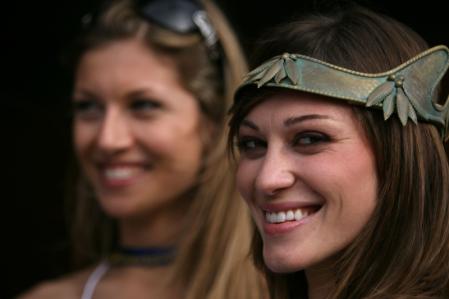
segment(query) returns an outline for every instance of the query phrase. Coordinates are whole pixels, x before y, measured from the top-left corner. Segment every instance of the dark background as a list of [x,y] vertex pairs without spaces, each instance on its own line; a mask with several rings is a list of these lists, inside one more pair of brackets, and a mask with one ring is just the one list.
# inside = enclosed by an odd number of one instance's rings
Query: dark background
[[[3,124],[2,148],[7,150],[2,159],[6,168],[3,181],[5,193],[2,199],[1,210],[0,235],[2,239],[0,255],[0,271],[5,275],[0,285],[0,298],[10,298],[41,280],[52,278],[68,271],[68,244],[63,205],[63,194],[64,176],[69,150],[69,123],[67,115],[63,113],[64,101],[68,92],[68,76],[60,66],[58,58],[61,52],[79,31],[79,21],[82,15],[97,6],[95,1],[52,0],[48,1],[30,1],[2,4],[1,31],[1,67],[3,85],[0,91],[0,111]],[[245,48],[249,53],[254,38],[267,27],[290,18],[295,11],[300,12],[314,6],[312,1],[291,1],[281,0],[264,2],[255,0],[216,0],[231,20]],[[413,28],[427,40],[431,46],[439,44],[449,45],[449,11],[443,7],[446,1],[428,0],[413,4],[408,1],[366,0],[361,2],[398,19]]]

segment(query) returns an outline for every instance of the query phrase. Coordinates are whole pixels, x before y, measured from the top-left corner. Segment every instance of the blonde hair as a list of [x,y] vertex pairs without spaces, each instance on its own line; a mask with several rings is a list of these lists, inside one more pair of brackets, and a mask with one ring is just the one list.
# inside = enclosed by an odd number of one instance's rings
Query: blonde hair
[[[234,89],[246,71],[246,63],[236,38],[219,9],[209,1],[203,1],[203,5],[216,31],[222,48],[221,61],[215,61],[209,58],[209,50],[204,44],[200,35],[196,34],[182,36],[158,27],[141,18],[135,13],[128,0],[120,0],[113,3],[100,17],[93,30],[79,42],[78,51],[74,57],[75,64],[86,51],[121,39],[139,38],[153,50],[172,56],[178,67],[183,85],[196,96],[204,114],[216,125],[216,133],[205,155],[205,159],[187,216],[188,221],[178,247],[178,255],[174,262],[174,270],[171,282],[180,284],[187,299],[207,298],[214,299],[236,298],[247,299],[265,297],[265,286],[260,275],[253,265],[249,256],[251,237],[251,221],[246,207],[236,192],[234,182],[228,159],[226,159],[227,111],[230,106]],[[86,183],[80,182],[83,186],[78,189],[76,198],[73,231],[75,250],[75,256],[81,264],[96,262],[113,250],[116,240],[114,222],[101,211],[91,192],[86,192]]]

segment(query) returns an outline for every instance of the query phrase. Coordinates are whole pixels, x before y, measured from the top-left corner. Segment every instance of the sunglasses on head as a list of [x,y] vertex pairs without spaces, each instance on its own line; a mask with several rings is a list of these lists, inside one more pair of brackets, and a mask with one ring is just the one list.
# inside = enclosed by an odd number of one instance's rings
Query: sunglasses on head
[[[192,0],[134,0],[136,11],[142,18],[163,28],[176,33],[183,34],[189,34],[199,32],[202,36],[206,45],[209,50],[211,58],[215,59],[219,58],[219,53],[217,43],[218,41],[215,29],[212,26],[204,9],[198,1]],[[89,28],[94,23],[96,16],[92,12],[83,16],[82,21],[83,28]],[[103,7],[112,2],[110,0],[102,6]]]

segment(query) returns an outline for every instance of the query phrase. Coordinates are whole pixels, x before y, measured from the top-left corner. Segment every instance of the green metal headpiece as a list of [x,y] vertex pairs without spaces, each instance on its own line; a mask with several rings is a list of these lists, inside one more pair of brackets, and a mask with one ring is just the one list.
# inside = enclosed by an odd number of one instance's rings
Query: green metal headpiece
[[303,55],[286,53],[272,58],[247,74],[235,95],[235,100],[238,101],[241,93],[247,86],[255,85],[259,88],[263,86],[276,87],[298,90],[345,100],[354,104],[383,108],[384,118],[386,121],[395,111],[404,127],[410,118],[415,124],[418,120],[433,123],[441,129],[444,140],[449,139],[449,97],[445,104],[441,105],[433,101],[435,88],[449,67],[449,49],[444,46],[437,46],[420,54],[390,71],[374,74],[357,72],[334,65]]

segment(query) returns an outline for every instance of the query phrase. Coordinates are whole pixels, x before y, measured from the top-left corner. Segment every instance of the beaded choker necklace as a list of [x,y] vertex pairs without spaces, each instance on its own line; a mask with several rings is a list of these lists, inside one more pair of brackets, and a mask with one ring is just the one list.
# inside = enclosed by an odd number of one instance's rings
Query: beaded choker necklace
[[115,266],[137,265],[148,266],[162,266],[170,264],[174,260],[176,251],[174,247],[119,247],[116,251],[109,256],[108,260],[111,264]]

